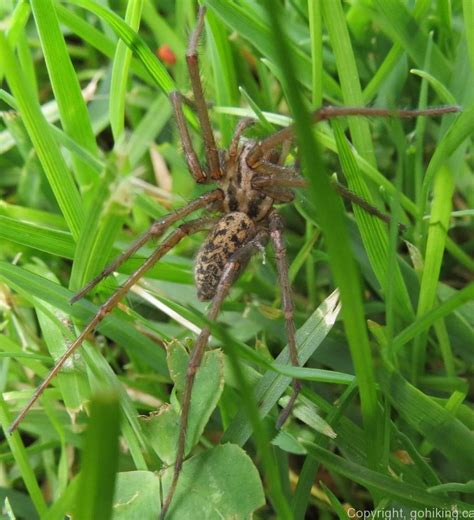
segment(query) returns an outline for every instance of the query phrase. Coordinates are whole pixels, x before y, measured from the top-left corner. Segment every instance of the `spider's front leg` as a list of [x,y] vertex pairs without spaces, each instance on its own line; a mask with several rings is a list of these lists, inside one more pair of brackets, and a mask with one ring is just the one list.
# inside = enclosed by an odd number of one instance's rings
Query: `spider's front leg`
[[82,298],[101,282],[105,278],[114,272],[143,246],[151,240],[160,238],[170,226],[202,208],[204,208],[220,202],[223,197],[222,191],[217,189],[210,192],[206,193],[191,201],[186,205],[166,215],[154,222],[150,228],[135,241],[124,251],[108,265],[104,268],[102,272],[90,281],[70,299],[70,304],[74,303]]
[[[177,452],[171,484],[167,491],[160,515],[160,519],[164,519],[171,504],[177,485],[184,459],[187,428],[193,388],[196,373],[201,363],[210,335],[209,327],[204,327],[197,339],[192,351],[187,371],[185,387],[183,394]],[[232,255],[224,267],[211,304],[207,317],[209,321],[214,321],[218,316],[223,302],[242,269],[247,263],[252,255],[262,250],[268,240],[268,232],[262,228],[254,237],[244,244]]]

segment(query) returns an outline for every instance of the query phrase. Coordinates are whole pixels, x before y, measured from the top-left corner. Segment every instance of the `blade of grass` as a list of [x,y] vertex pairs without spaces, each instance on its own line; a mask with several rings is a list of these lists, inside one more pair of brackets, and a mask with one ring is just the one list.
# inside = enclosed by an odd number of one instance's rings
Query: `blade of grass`
[[[364,102],[360,85],[359,76],[345,17],[340,0],[334,0],[330,2],[322,2],[322,12],[335,58],[342,91],[342,97],[345,105],[352,106],[363,106]],[[375,158],[368,121],[364,118],[349,118],[348,123],[353,143],[359,154],[367,160],[370,164],[375,165]]]
[[[82,300],[73,305],[68,302],[74,293],[39,276],[17,266],[11,265],[6,262],[0,262],[0,277],[14,289],[20,291],[25,298],[31,295],[44,300],[75,318],[84,322],[97,313],[98,307],[87,301]],[[118,316],[110,316],[97,328],[104,334],[122,345],[158,373],[166,377],[168,373],[164,351],[156,348],[156,343],[137,331],[124,313],[117,312]]]
[[11,434],[6,433],[11,420],[9,409],[2,395],[0,395],[0,420],[4,433],[4,437],[6,440],[15,460],[18,465],[19,471],[31,499],[40,518],[45,513],[47,508],[44,497],[38,484],[32,467],[29,461],[23,442],[19,433],[15,432]]
[[[361,397],[362,414],[367,437],[367,444],[370,448],[367,453],[369,464],[375,467],[379,459],[378,450],[382,444],[379,437],[381,432],[378,422],[379,416],[372,359],[363,310],[359,275],[350,249],[342,204],[330,186],[319,152],[319,148],[311,130],[312,126],[310,117],[299,94],[297,84],[294,75],[293,62],[285,42],[280,21],[272,3],[267,0],[265,4],[269,19],[275,28],[272,38],[280,68],[286,71],[285,78],[288,101],[294,115],[296,132],[303,162],[303,170],[309,181],[308,191],[317,208],[319,221],[327,242],[331,268],[337,285],[341,293],[342,312],[345,328],[352,354]],[[324,3],[325,8],[333,3]]]
[[[116,143],[124,130],[125,110],[125,99],[130,65],[132,56],[132,52],[123,41],[119,41],[116,49],[112,67],[112,74],[110,86],[109,105],[109,114],[112,133]],[[137,32],[139,27],[143,5],[143,0],[128,0],[125,16],[125,23]]]
[[[31,5],[36,24],[54,95],[58,105],[62,127],[71,138],[95,156],[97,155],[97,147],[84,98],[63,37],[56,14],[53,0],[32,0]],[[86,197],[97,179],[97,173],[89,164],[73,155],[73,167],[82,192]]]
[[471,284],[459,291],[439,305],[431,309],[425,314],[417,318],[415,322],[411,324],[407,327],[394,338],[392,347],[395,351],[400,348],[411,340],[424,332],[438,320],[448,315],[467,302],[474,298],[474,284]]
[[[312,356],[330,331],[335,322],[340,310],[337,293],[333,293],[319,307],[297,332],[296,337],[298,348],[298,357],[303,365]],[[255,386],[253,399],[259,403],[259,410],[262,417],[266,416],[291,383],[291,377],[279,375],[272,371],[268,371]],[[250,436],[252,431],[245,414],[242,410],[235,417],[224,434],[222,442],[233,442],[243,446]],[[290,361],[287,345],[276,359],[276,363],[289,365]]]
[[410,504],[418,506],[429,506],[449,510],[470,511],[472,507],[468,504],[457,500],[440,497],[429,493],[425,489],[408,484],[389,476],[376,472],[354,463],[346,460],[341,457],[330,452],[313,443],[306,441],[302,441],[302,443],[308,451],[309,455],[317,459],[330,469],[344,476],[350,480],[358,483],[367,488],[376,489],[385,497],[389,497],[404,504]]
[[0,237],[5,240],[9,241],[62,257],[72,259],[74,255],[75,245],[70,233],[52,228],[46,225],[36,224],[32,224],[28,222],[22,222],[15,218],[11,218],[4,216],[0,216]]
[[[357,205],[353,205],[353,209],[361,236],[371,265],[384,293],[388,292],[387,283],[392,284],[396,305],[395,310],[408,321],[412,320],[414,314],[407,290],[399,268],[395,263],[390,279],[388,275],[389,243],[386,225],[377,218],[369,214]],[[361,182],[361,176],[354,157],[350,149],[339,122],[333,122],[334,132],[340,160],[343,171],[347,179],[350,190],[361,195],[364,200],[368,200],[370,195],[366,185]]]
[[142,63],[156,84],[167,94],[176,89],[175,84],[164,66],[156,57],[145,43],[142,38],[117,15],[113,11],[90,0],[65,0],[69,2],[89,10],[108,23],[125,44],[126,44]]
[[467,44],[471,66],[471,70],[474,70],[474,4],[469,0],[463,0],[462,7],[463,5],[464,23]]
[[[97,29],[93,25],[62,5],[57,2],[56,10],[59,20],[78,36],[92,47],[97,50],[102,54],[110,58],[114,56],[116,46],[116,42]],[[133,57],[131,63],[131,71],[146,83],[150,85],[155,85],[149,74],[146,70],[142,63]]]
[[92,400],[90,417],[85,439],[78,492],[76,499],[76,513],[78,520],[85,520],[94,518],[107,519],[112,517],[112,507],[116,475],[118,469],[119,451],[120,413],[117,396],[109,390],[109,392],[96,395]]
[[471,105],[460,113],[438,143],[434,154],[431,159],[425,174],[423,181],[420,199],[419,215],[423,217],[426,213],[426,207],[428,199],[428,195],[437,172],[464,140],[474,133],[474,105]]
[[[449,226],[452,203],[451,199],[454,191],[454,183],[453,174],[447,166],[441,166],[435,179],[433,202],[425,254],[424,265],[421,281],[417,312],[418,318],[428,312],[434,305],[443,256],[444,254],[447,232]],[[412,361],[412,378],[413,382],[423,373],[426,360],[426,344],[428,331],[426,330],[415,338]]]
[[457,469],[467,477],[471,476],[474,465],[474,450],[473,433],[455,417],[453,413],[438,404],[409,383],[387,363],[387,366],[381,367],[378,380],[381,388],[393,406],[409,425],[414,428],[425,437],[427,441],[444,454],[446,458],[456,464]]
[[74,238],[78,239],[83,218],[81,198],[59,149],[49,129],[48,124],[42,113],[36,95],[24,78],[12,51],[5,38],[4,34],[0,31],[0,54],[2,55],[6,78],[17,103],[26,128],[37,153],[45,173]]
[[[408,10],[405,4],[398,0],[374,0],[374,6],[380,15],[379,19],[383,28],[394,41],[399,43],[420,69],[423,65],[426,54],[426,48],[428,40],[427,34],[414,17]],[[444,83],[448,83],[452,68],[451,64],[441,51],[437,45],[433,45],[432,54],[432,71],[435,77],[439,78]]]
[[321,0],[308,0],[308,13],[311,43],[312,80],[312,106],[317,107],[322,106],[323,100],[323,62],[323,46],[322,23],[322,19]]
[[[208,12],[206,18],[206,26],[211,58],[217,104],[222,105],[237,105],[239,100],[236,76],[232,53],[227,33],[217,19],[213,12]],[[224,147],[228,147],[230,143],[233,131],[232,121],[225,117],[220,116],[219,119],[219,128],[222,135],[222,143]]]
[[[320,464],[319,460],[307,455],[302,468],[295,491],[292,502],[292,509],[296,520],[303,520],[305,516],[306,511],[311,489],[315,481]],[[333,428],[337,426],[345,410],[357,393],[357,387],[354,381],[344,392],[326,418],[326,422]],[[317,444],[325,448],[330,442],[330,438],[321,434],[317,434],[315,440]]]
[[455,98],[444,84],[431,74],[423,70],[415,69],[411,69],[410,73],[420,77],[425,80],[431,85],[433,89],[438,95],[442,102],[443,103],[449,105],[456,105],[457,103]]
[[[399,42],[395,42],[393,46],[386,56],[383,62],[377,70],[364,90],[363,94],[365,102],[368,103],[376,96],[381,86],[390,75],[403,55],[404,53],[404,47]],[[411,14],[416,21],[420,21],[425,18],[430,8],[431,3],[430,1],[423,0],[417,2]]]
[[[270,45],[272,32],[274,31],[273,27],[269,24],[256,13],[251,13],[251,6],[247,4],[247,8],[222,0],[207,0],[207,4],[219,17],[219,18],[249,41],[254,46],[267,58],[272,62],[276,62],[274,51]],[[294,58],[297,71],[297,77],[306,87],[311,88],[312,81],[310,71],[311,71],[310,58],[296,42],[291,42],[291,51]],[[334,98],[340,98],[340,89],[338,84],[326,73],[324,73],[323,80],[326,91]]]
[[113,182],[112,180],[116,166],[112,159],[110,164],[91,197],[91,203],[88,207],[85,222],[75,252],[74,262],[69,283],[70,289],[77,290],[99,273],[105,266],[116,238],[120,231],[131,206],[130,187],[126,179],[121,181],[120,177]]

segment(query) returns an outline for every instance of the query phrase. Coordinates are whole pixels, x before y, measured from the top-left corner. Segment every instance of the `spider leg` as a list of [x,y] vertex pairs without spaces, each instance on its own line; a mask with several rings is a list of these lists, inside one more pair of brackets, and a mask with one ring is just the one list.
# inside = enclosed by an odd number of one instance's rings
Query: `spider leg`
[[[279,213],[274,209],[270,214],[269,218],[270,228],[270,238],[275,252],[279,283],[281,288],[282,306],[284,314],[290,359],[293,366],[300,366],[298,358],[297,348],[295,335],[294,310],[288,273],[288,265],[286,251],[283,234],[284,225]],[[301,382],[294,378],[293,383],[293,391],[290,400],[280,414],[277,423],[277,428],[281,427],[288,417],[295,401],[301,389]]]
[[306,186],[306,181],[299,175],[296,168],[288,166],[283,166],[279,164],[268,161],[261,161],[254,169],[259,175],[252,177],[252,188],[260,191],[272,198],[278,203],[287,203],[293,201],[295,195],[293,189]]
[[181,225],[167,237],[136,271],[130,275],[123,285],[116,290],[101,306],[96,314],[88,323],[77,338],[70,345],[41,384],[36,390],[29,401],[16,418],[9,428],[9,433],[13,432],[59,371],[67,360],[84,341],[88,334],[92,333],[100,323],[114,308],[120,300],[139,279],[161,258],[171,249],[175,246],[186,236],[205,229],[209,229],[217,220],[204,217],[187,222]]
[[79,291],[70,299],[70,304],[78,301],[94,288],[101,281],[113,272],[141,248],[144,244],[150,240],[159,238],[171,225],[192,213],[212,203],[222,200],[223,194],[221,190],[217,189],[202,195],[184,206],[154,222],[150,228],[141,236],[126,250],[119,255],[112,263],[105,267],[101,273],[91,280]]
[[210,122],[207,106],[204,96],[200,75],[197,48],[199,39],[204,25],[205,7],[199,7],[198,20],[190,39],[186,55],[186,59],[188,67],[197,115],[202,129],[206,157],[211,179],[218,179],[222,177],[219,156],[214,136]]
[[[339,194],[348,200],[352,203],[357,205],[368,213],[382,221],[389,224],[392,220],[389,214],[384,213],[361,197],[333,178],[332,177],[330,183]],[[406,231],[406,226],[401,223],[397,224],[401,231]]]
[[207,177],[200,164],[196,153],[194,150],[186,121],[184,115],[182,106],[185,101],[184,97],[179,91],[175,91],[170,94],[170,100],[174,109],[176,121],[189,171],[196,182],[201,183],[206,181]]
[[[269,195],[275,194],[275,199],[278,199],[278,195],[280,188],[298,188],[307,186],[306,180],[297,174],[297,170],[292,167],[288,167],[262,161],[254,169],[258,172],[264,174],[252,179],[252,187],[263,191]],[[370,214],[386,223],[391,223],[391,217],[377,208],[336,180],[332,177],[331,184],[340,195],[363,209]],[[399,228],[403,231],[407,228],[403,223],[398,223]]]
[[[164,519],[172,501],[176,488],[185,456],[185,447],[187,428],[194,382],[196,373],[201,363],[210,335],[209,327],[204,327],[199,335],[193,348],[188,366],[185,386],[183,394],[178,445],[172,480],[164,501],[160,515],[160,519]],[[267,230],[260,230],[254,238],[250,240],[232,255],[224,268],[215,294],[212,300],[211,307],[207,317],[209,321],[213,321],[217,318],[224,300],[228,294],[231,287],[239,275],[242,266],[246,264],[251,256],[262,249],[268,240],[268,234]]]
[[[338,117],[355,116],[413,118],[421,116],[438,116],[461,111],[459,106],[449,106],[433,107],[425,109],[403,110],[395,110],[373,107],[345,107],[327,106],[316,110],[312,114],[312,119],[313,123]],[[252,150],[248,153],[247,160],[248,164],[251,168],[255,167],[266,154],[277,146],[288,140],[293,140],[295,131],[293,124],[256,143]]]
[[238,154],[238,148],[241,137],[246,128],[254,124],[255,124],[255,120],[251,118],[245,118],[240,120],[236,126],[228,152],[229,157],[235,159]]

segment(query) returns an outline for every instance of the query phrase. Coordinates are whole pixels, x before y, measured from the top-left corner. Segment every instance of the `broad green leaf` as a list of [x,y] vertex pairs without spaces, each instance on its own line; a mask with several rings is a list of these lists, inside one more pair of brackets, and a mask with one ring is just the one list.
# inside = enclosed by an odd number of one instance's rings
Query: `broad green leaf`
[[[171,520],[192,520],[196,519],[211,520],[218,518],[252,518],[253,513],[265,503],[263,491],[258,473],[250,458],[241,448],[231,444],[226,444],[209,450],[193,457],[184,463],[174,498],[167,516]],[[114,502],[114,520],[129,520],[133,518],[158,518],[160,510],[160,490],[162,485],[163,496],[165,496],[172,477],[173,468],[169,467],[160,475],[150,472],[136,472],[120,473],[118,476]]]
[[[213,350],[205,354],[201,365],[197,372],[193,387],[190,411],[188,421],[185,451],[187,455],[198,442],[222,394],[224,383],[223,355],[221,351]],[[179,430],[180,410],[176,409],[177,403],[173,406],[166,405],[144,420],[143,425],[147,429],[150,442],[158,455],[165,463],[170,464],[175,460]],[[189,355],[179,341],[173,341],[168,346],[168,366],[170,374],[175,384],[175,390],[180,398],[184,388],[189,361]]]

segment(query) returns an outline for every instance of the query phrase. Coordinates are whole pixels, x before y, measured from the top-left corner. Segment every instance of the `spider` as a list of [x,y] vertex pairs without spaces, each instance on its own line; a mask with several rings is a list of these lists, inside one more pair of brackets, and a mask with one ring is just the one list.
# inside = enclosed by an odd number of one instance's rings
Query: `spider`
[[[196,257],[194,274],[199,300],[211,302],[207,317],[210,322],[216,320],[229,290],[254,254],[264,250],[268,242],[273,248],[282,296],[282,306],[292,366],[299,366],[295,336],[294,312],[289,281],[287,254],[283,235],[284,227],[282,219],[275,205],[293,201],[293,189],[305,186],[296,166],[286,166],[284,162],[294,136],[294,130],[291,126],[279,131],[260,141],[242,140],[244,131],[256,121],[244,118],[237,124],[229,149],[223,152],[218,150],[211,125],[200,76],[197,49],[204,22],[205,8],[201,6],[196,26],[190,38],[186,57],[194,100],[192,102],[179,92],[173,92],[170,96],[188,168],[195,182],[202,184],[216,183],[217,187],[158,220],[138,239],[71,299],[71,304],[84,297],[102,280],[116,270],[148,241],[162,237],[169,228],[199,210],[205,209],[211,214],[221,213],[221,217],[205,216],[182,223],[163,240],[145,261],[101,306],[99,310],[65,352],[10,427],[10,432],[14,430],[67,360],[137,281],[168,252],[187,236],[204,230],[209,232]],[[210,336],[210,327],[204,327],[196,340],[190,357],[182,403],[177,453],[172,481],[161,509],[161,518],[165,517],[174,495],[184,459],[187,426],[195,377],[200,365]],[[457,111],[458,107],[441,107],[422,110],[409,110],[393,111],[385,109],[361,107],[337,107],[327,106],[313,112],[313,122],[348,116],[415,117],[423,115],[438,115]],[[202,168],[192,144],[184,112],[185,104],[195,110],[202,130],[207,168]],[[390,221],[388,217],[337,183],[336,189],[343,195],[384,221]],[[277,425],[281,426],[289,415],[301,387],[299,380],[293,380],[293,391],[288,403],[280,414]]]

